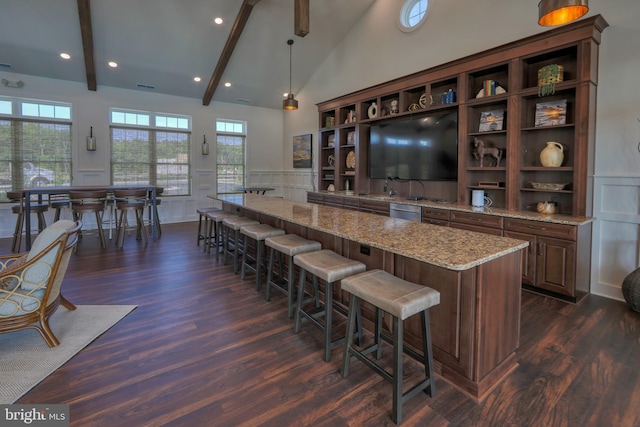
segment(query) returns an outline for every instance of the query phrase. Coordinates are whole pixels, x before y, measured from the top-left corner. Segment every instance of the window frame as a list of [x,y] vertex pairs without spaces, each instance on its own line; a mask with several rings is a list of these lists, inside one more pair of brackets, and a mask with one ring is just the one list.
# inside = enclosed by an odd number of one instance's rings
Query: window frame
[[[185,115],[135,110],[122,108],[110,108],[109,113],[109,127],[111,151],[110,164],[110,185],[134,185],[134,182],[129,182],[125,176],[123,184],[116,182],[117,169],[136,166],[131,169],[143,169],[139,175],[146,176],[147,180],[144,184],[154,185],[164,188],[163,196],[192,196],[192,190],[192,152],[192,116]],[[118,157],[123,150],[115,146],[117,137],[132,141],[137,139],[135,134],[139,132],[147,133],[146,139],[140,140],[149,147],[135,148],[140,150],[140,158],[147,159],[139,162],[126,161]],[[170,142],[171,136],[179,140],[184,136],[186,140],[183,154],[178,152],[176,158],[169,157],[165,159],[173,161],[161,162],[158,153],[163,142]],[[176,185],[170,186],[168,181],[157,179],[160,175],[158,169],[166,166],[167,171],[171,170],[173,165]],[[182,154],[186,155],[186,160],[178,161]],[[177,192],[171,191],[173,187],[177,188]],[[180,185],[183,180],[186,184]],[[159,136],[165,134],[164,138]]]
[[[245,187],[246,179],[246,152],[247,124],[245,121],[230,119],[217,118],[215,121],[216,129],[216,194],[235,194],[243,192],[237,188]],[[242,163],[231,163],[231,165],[239,165],[242,169],[241,174],[226,174],[222,175],[219,170],[229,163],[220,163],[220,155],[227,150],[223,147],[229,144],[221,144],[220,137],[225,138],[241,138],[241,153]],[[227,175],[235,176],[239,175],[240,181],[237,176],[230,185],[234,185],[235,189],[221,191],[221,182],[223,179],[228,180]],[[220,125],[225,125],[225,130],[221,129]]]
[[[8,139],[10,147],[6,156],[0,153],[0,163],[6,163],[0,169],[0,181],[4,187],[8,185],[14,190],[20,190],[25,188],[58,185],[71,185],[73,178],[73,107],[72,103],[45,100],[0,96],[0,122],[9,129]],[[6,189],[0,189],[0,201],[6,201]],[[33,136],[30,132],[37,132]],[[43,138],[44,134],[50,138]]]

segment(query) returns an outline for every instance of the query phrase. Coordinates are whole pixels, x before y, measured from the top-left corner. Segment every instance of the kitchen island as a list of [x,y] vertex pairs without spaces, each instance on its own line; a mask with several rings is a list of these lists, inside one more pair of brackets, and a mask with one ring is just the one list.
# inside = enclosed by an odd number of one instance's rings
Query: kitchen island
[[[521,281],[521,251],[529,245],[525,241],[392,218],[356,211],[249,194],[211,196],[221,201],[225,211],[237,213],[306,238],[321,241],[323,248],[364,263],[368,269],[380,268],[408,281],[438,290],[441,295],[441,304],[431,309],[431,325],[436,371],[440,376],[479,400],[497,383],[517,366],[515,350],[519,347]],[[418,318],[406,320],[406,341],[415,345],[420,341]],[[337,287],[334,297],[338,303],[347,304],[348,296]],[[364,307],[363,315],[370,320],[373,315],[371,308]]]

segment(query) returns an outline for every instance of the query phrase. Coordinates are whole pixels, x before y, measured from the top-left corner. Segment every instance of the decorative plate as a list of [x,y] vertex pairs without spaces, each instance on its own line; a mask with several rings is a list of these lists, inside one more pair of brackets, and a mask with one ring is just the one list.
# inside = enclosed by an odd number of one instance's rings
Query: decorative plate
[[353,150],[349,152],[346,157],[346,167],[351,169],[355,169],[356,163],[356,157],[355,150],[354,152]]
[[424,93],[420,96],[419,100],[419,104],[420,108],[425,108],[427,104],[427,98],[426,93]]

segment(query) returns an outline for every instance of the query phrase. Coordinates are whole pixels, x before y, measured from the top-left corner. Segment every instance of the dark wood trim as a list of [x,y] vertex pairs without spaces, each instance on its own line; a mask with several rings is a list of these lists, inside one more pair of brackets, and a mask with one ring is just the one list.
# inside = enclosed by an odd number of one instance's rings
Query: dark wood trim
[[207,106],[209,105],[218,86],[239,39],[254,7],[260,0],[244,0],[230,33],[203,97],[203,105]]
[[83,48],[83,52],[88,90],[95,91],[97,90],[97,85],[96,72],[94,58],[94,53],[92,27],[90,3],[90,0],[77,0],[79,19]]

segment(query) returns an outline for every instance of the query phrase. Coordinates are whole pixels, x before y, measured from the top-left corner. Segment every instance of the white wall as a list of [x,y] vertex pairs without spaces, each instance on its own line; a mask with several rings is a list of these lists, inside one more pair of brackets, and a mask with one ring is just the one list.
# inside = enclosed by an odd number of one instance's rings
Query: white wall
[[[409,33],[398,31],[395,21],[401,0],[377,0],[296,96],[302,106],[295,114],[285,113],[284,153],[290,152],[292,135],[311,132],[318,128],[316,104],[352,92],[548,30],[537,25],[537,1],[509,0],[430,0],[431,8],[427,21],[416,31]],[[594,171],[594,215],[597,219],[594,226],[591,289],[593,293],[621,299],[620,284],[623,277],[639,265],[640,221],[640,176],[638,144],[640,139],[640,79],[637,74],[640,69],[640,0],[591,0],[589,16],[601,14],[610,25],[603,33],[601,44]],[[599,197],[615,189],[622,197]],[[613,187],[608,176],[618,177]],[[314,163],[317,171],[317,149]]]
[[[213,102],[210,106],[202,106],[202,100],[100,86],[94,92],[87,90],[86,84],[77,83],[3,72],[2,77],[11,80],[22,80],[25,84],[22,90],[0,86],[0,96],[6,96],[66,102],[73,104],[73,185],[108,185],[110,181],[109,120],[109,108],[115,107],[148,111],[192,115],[192,195],[183,197],[164,197],[159,214],[163,222],[179,222],[197,219],[195,211],[197,207],[210,205],[214,202],[206,196],[216,193],[215,170],[215,118],[223,118],[247,121],[247,183],[257,185],[263,184],[256,181],[256,176],[265,179],[269,185],[277,185],[274,195],[283,194],[281,185],[283,168],[281,151],[283,130],[282,111],[248,106]],[[11,213],[9,204],[0,207],[0,236],[12,235],[16,216]],[[92,125],[97,142],[97,152],[86,152],[85,139]],[[200,151],[204,134],[210,145],[210,155],[204,157]]]

